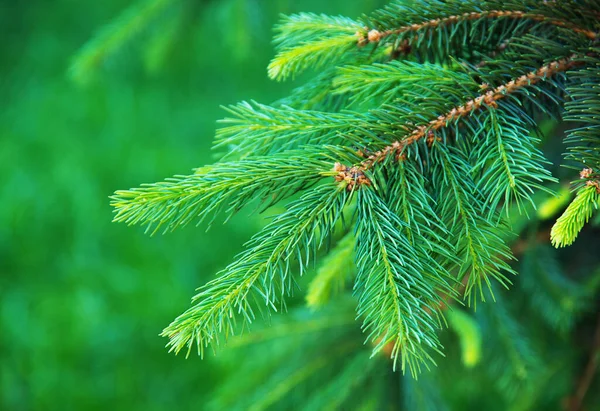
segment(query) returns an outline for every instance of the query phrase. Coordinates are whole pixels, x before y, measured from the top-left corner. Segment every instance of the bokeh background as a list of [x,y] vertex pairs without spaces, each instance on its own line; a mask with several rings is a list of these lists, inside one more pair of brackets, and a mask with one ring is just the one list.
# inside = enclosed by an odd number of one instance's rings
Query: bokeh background
[[124,0],[88,1],[0,1],[0,410],[123,410],[202,409],[207,396],[221,379],[213,360],[170,355],[159,332],[188,306],[195,289],[228,263],[244,242],[264,223],[264,217],[244,214],[225,226],[191,228],[167,235],[149,236],[140,228],[111,223],[110,193],[185,172],[212,161],[211,142],[217,120],[225,115],[219,106],[250,98],[267,103],[285,95],[294,84],[278,84],[267,79],[266,67],[273,53],[271,43],[272,28],[281,13],[307,11],[354,16],[382,5],[384,1],[301,0],[193,0],[128,2]]

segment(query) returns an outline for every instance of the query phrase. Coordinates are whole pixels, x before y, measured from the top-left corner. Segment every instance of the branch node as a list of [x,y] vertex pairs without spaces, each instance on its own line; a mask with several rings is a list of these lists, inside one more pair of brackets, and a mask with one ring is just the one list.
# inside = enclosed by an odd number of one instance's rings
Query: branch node
[[380,41],[382,37],[382,33],[375,29],[368,31],[367,37],[368,41],[372,43],[375,43]]
[[594,173],[592,168],[584,168],[580,173],[580,178],[583,179],[588,179],[592,177],[593,173]]
[[598,194],[600,194],[600,182],[596,180],[588,180],[586,183],[586,185],[591,187],[595,187],[597,195]]
[[371,185],[371,181],[366,176],[360,166],[355,166],[349,167],[338,162],[334,163],[333,171],[339,173],[333,178],[338,182],[345,182],[347,191],[351,191],[363,185]]

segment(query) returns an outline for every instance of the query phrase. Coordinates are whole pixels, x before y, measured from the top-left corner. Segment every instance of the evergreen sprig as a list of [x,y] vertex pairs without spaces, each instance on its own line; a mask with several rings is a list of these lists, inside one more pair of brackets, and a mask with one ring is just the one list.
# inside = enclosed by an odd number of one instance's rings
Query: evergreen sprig
[[[577,195],[551,231],[554,246],[570,245],[598,206],[600,153],[598,136],[600,39],[600,3],[596,0],[555,2],[448,1],[420,2],[411,7],[399,2],[357,20],[306,13],[286,17],[276,30],[277,55],[269,67],[269,76],[282,81],[313,67],[323,72],[276,104],[242,103],[228,108],[229,115],[217,133],[217,147],[228,152],[221,162],[198,169],[195,174],[116,193],[113,199],[117,221],[170,230],[224,211],[227,217],[256,200],[261,211],[282,201],[290,201],[287,210],[278,216],[247,244],[247,249],[215,279],[201,288],[192,306],[164,331],[174,352],[197,345],[199,351],[238,331],[236,316],[246,325],[255,320],[257,309],[286,307],[284,298],[294,289],[294,273],[304,274],[321,247],[339,225],[346,236],[330,254],[309,289],[309,305],[322,307],[339,284],[344,284],[353,268],[344,261],[354,254],[356,273],[353,292],[358,296],[357,311],[374,352],[383,352],[414,375],[435,362],[433,353],[442,351],[437,331],[445,325],[443,309],[460,295],[471,303],[482,300],[499,285],[507,288],[514,270],[506,217],[516,208],[528,213],[538,191],[551,192],[552,176],[536,133],[543,119],[562,117],[577,124],[568,137],[569,157],[583,167]],[[527,363],[529,350],[505,312],[488,308],[481,322],[498,332],[498,342],[506,345],[514,365],[505,373],[496,373],[502,385],[538,367]],[[325,360],[317,359],[296,376],[300,379],[325,366]],[[349,209],[356,209],[344,224],[338,224]]]
[[[287,150],[296,149],[304,145],[345,144],[365,144],[369,141],[378,141],[380,145],[385,143],[377,134],[385,131],[383,127],[378,128],[372,116],[341,113],[330,113],[311,110],[299,110],[285,106],[277,108],[257,103],[243,103],[225,109],[234,117],[225,118],[219,122],[225,126],[218,129],[215,144],[215,148],[228,148],[228,155],[243,157],[272,154]],[[254,138],[246,138],[250,132]]]
[[185,225],[197,219],[198,224],[208,216],[223,210],[230,216],[255,199],[260,199],[265,208],[314,184],[331,172],[330,162],[325,158],[306,156],[307,150],[300,152],[287,152],[278,156],[260,157],[234,162],[225,162],[199,168],[191,175],[174,177],[163,182],[146,185],[136,189],[116,192],[111,203],[118,211],[113,220],[126,223],[147,225],[147,231],[156,232],[163,226],[165,232]]
[[356,40],[355,32],[361,28],[361,23],[344,17],[333,17],[308,13],[301,13],[284,18],[282,23],[276,27],[275,43],[279,52],[268,67],[269,75],[272,79],[282,80],[293,76],[309,67],[317,67],[343,57],[346,52],[350,51]]
[[205,347],[212,343],[218,344],[220,334],[233,335],[236,331],[236,314],[241,316],[245,324],[253,322],[256,315],[250,303],[252,293],[263,300],[262,306],[277,311],[277,304],[284,304],[283,296],[292,292],[294,283],[292,272],[293,266],[298,266],[300,275],[305,271],[316,251],[332,233],[337,223],[343,216],[343,210],[349,198],[343,187],[333,188],[331,182],[305,194],[297,200],[293,201],[286,212],[278,216],[247,244],[247,250],[236,257],[236,261],[227,267],[218,278],[205,285],[194,298],[195,305],[176,319],[164,330],[163,335],[170,337],[171,350],[178,352],[186,347],[189,354],[193,344],[197,345],[198,353],[203,353]]
[[478,189],[486,200],[491,214],[503,209],[508,213],[508,206],[514,202],[520,210],[524,208],[523,202],[529,202],[536,207],[532,197],[536,190],[551,191],[548,187],[548,183],[556,181],[546,169],[539,166],[550,164],[537,147],[540,140],[534,137],[522,138],[530,133],[525,123],[517,116],[508,111],[499,111],[492,108],[487,110],[481,131],[485,136],[476,133],[473,138],[474,149],[471,156],[471,163],[475,164],[472,171],[474,175],[481,173],[478,183]]
[[433,179],[439,184],[436,188],[438,195],[438,213],[448,228],[455,245],[455,252],[459,259],[458,278],[466,279],[465,298],[475,302],[478,294],[484,301],[484,284],[491,292],[492,278],[506,287],[509,281],[505,274],[514,272],[508,263],[513,258],[510,250],[506,245],[501,235],[504,228],[494,223],[495,219],[489,220],[484,217],[483,200],[477,189],[476,184],[469,177],[469,165],[458,153],[454,153],[445,147],[440,147],[433,158]]
[[568,158],[573,160],[585,166],[596,170],[600,169],[600,107],[596,104],[600,97],[600,47],[590,48],[590,55],[584,56],[585,66],[570,75],[573,82],[568,88],[570,100],[565,103],[565,120],[579,125],[571,131],[565,141],[569,145]]
[[375,352],[387,349],[395,364],[400,357],[402,371],[408,368],[415,376],[420,370],[422,363],[434,362],[426,348],[439,352],[441,348],[435,330],[440,327],[439,313],[442,293],[453,294],[449,284],[450,275],[425,250],[412,246],[407,237],[399,230],[406,226],[371,189],[359,191],[358,207],[358,239],[356,255],[358,274],[356,285],[360,293],[358,305],[358,314],[364,318],[364,327],[369,339],[375,343]]
[[479,89],[474,79],[467,73],[447,67],[427,63],[421,64],[409,61],[392,61],[387,64],[377,63],[368,65],[352,66],[343,66],[339,69],[339,73],[334,79],[334,86],[337,93],[350,93],[352,103],[362,103],[376,99],[379,105],[390,103],[407,94],[417,93],[429,98],[439,98],[444,95],[447,99],[449,94],[464,97],[464,94],[470,94]]
[[600,190],[596,184],[587,184],[580,188],[575,198],[553,226],[551,234],[552,244],[557,247],[567,246],[572,244],[583,227],[590,219],[595,209],[598,209],[600,201]]

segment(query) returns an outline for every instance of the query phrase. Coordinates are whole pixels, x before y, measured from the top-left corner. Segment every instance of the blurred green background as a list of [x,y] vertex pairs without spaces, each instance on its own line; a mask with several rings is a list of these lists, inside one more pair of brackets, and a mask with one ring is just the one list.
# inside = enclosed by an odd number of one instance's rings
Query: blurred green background
[[[211,143],[216,121],[225,114],[218,106],[246,99],[269,102],[285,95],[293,85],[269,82],[265,69],[273,53],[271,43],[272,28],[280,13],[308,11],[354,16],[380,6],[384,1],[200,0],[145,1],[133,6],[127,1],[24,1],[0,0],[0,140],[0,191],[0,410],[90,409],[202,409],[209,392],[221,380],[212,360],[170,355],[164,347],[166,341],[157,334],[187,307],[195,289],[228,263],[265,219],[245,213],[226,226],[217,226],[206,233],[203,227],[150,237],[142,229],[113,224],[108,196],[118,190],[180,174],[212,161]],[[147,20],[127,21],[138,10],[149,13]],[[156,10],[143,9],[154,3]]]

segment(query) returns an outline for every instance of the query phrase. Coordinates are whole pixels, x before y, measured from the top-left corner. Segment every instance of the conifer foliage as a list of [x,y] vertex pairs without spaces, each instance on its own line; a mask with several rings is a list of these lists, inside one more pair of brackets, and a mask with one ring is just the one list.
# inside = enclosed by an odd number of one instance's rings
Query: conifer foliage
[[[246,248],[218,277],[200,288],[190,307],[163,331],[173,352],[197,350],[202,353],[256,320],[258,312],[280,311],[303,274],[315,276],[307,297],[310,307],[323,306],[352,281],[358,319],[374,353],[380,352],[392,358],[394,366],[415,376],[441,358],[440,329],[447,327],[445,308],[450,304],[491,305],[477,314],[502,325],[489,327],[505,336],[518,328],[493,307],[494,289],[509,288],[519,270],[507,232],[521,230],[511,217],[520,214],[534,218],[539,199],[557,188],[551,164],[540,149],[541,126],[548,118],[568,124],[565,159],[576,196],[551,229],[551,243],[557,247],[571,245],[600,205],[600,1],[526,1],[511,1],[398,1],[359,19],[303,13],[282,18],[275,37],[277,52],[267,71],[274,80],[287,80],[311,69],[321,72],[282,100],[268,105],[249,101],[230,107],[214,143],[224,153],[222,161],[196,169],[194,173],[114,193],[115,221],[146,226],[151,232],[172,230],[224,214],[227,218],[247,206],[258,204],[261,211],[284,201],[287,207],[247,243]],[[527,347],[511,346],[515,361],[527,360]],[[318,272],[312,273],[313,260],[329,253]],[[523,373],[535,369],[535,363],[518,365]],[[362,356],[355,357],[356,366],[366,367]],[[468,318],[449,324],[469,324]],[[514,377],[502,374],[501,382]],[[550,294],[538,298],[551,301]]]

